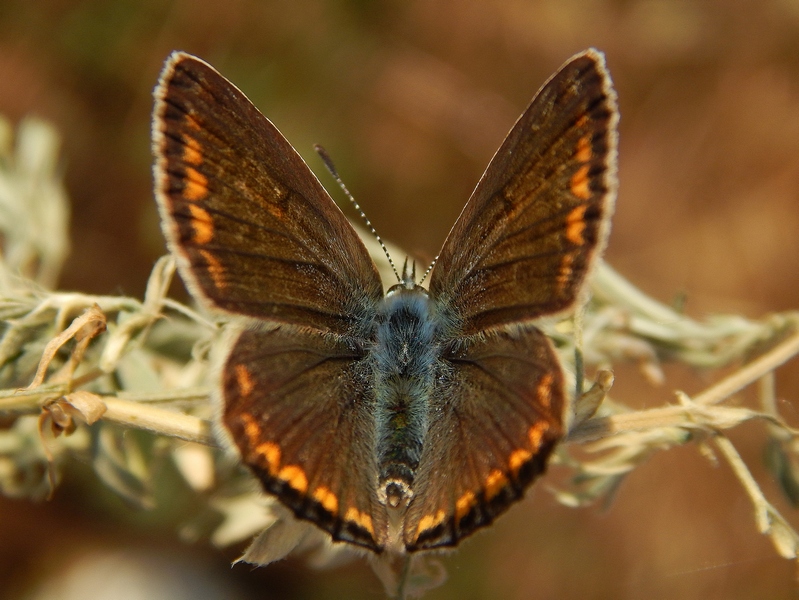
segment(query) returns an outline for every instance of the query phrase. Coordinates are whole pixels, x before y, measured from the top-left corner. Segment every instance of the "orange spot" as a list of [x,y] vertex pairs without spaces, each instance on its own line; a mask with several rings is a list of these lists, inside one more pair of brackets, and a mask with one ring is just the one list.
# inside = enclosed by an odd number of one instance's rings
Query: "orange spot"
[[532,458],[532,453],[524,449],[517,449],[510,455],[509,462],[509,467],[512,473],[516,475],[523,465]]
[[578,140],[577,146],[575,154],[575,158],[580,162],[585,163],[589,161],[592,157],[592,153],[590,137],[586,135],[582,137]]
[[574,174],[571,179],[570,185],[570,189],[573,195],[581,199],[586,200],[590,198],[592,194],[589,185],[588,173],[589,171],[589,165],[583,164]]
[[324,509],[331,513],[336,513],[338,510],[338,498],[331,490],[325,487],[319,487],[313,492],[313,497],[322,505]]
[[541,420],[534,424],[528,431],[528,437],[531,448],[535,451],[539,449],[541,444],[541,441],[545,432],[549,429],[549,424],[545,421]]
[[356,524],[374,536],[374,531],[371,516],[358,510],[354,507],[350,507],[345,514],[345,520]]
[[241,415],[241,419],[244,423],[245,433],[250,441],[250,444],[254,446],[261,434],[261,429],[255,419],[250,415],[245,413]]
[[291,487],[301,493],[306,492],[308,484],[307,478],[303,469],[296,465],[287,465],[280,470],[277,476],[280,479],[284,481]]
[[536,398],[543,407],[548,409],[551,405],[551,401],[552,385],[554,381],[554,376],[550,373],[546,373],[541,379],[537,387],[537,396]]
[[197,166],[201,165],[203,158],[201,144],[193,138],[184,134],[183,139],[184,144],[183,151],[183,160],[188,163]]
[[588,123],[588,115],[584,114],[576,121],[575,126],[577,128],[581,128]]
[[456,512],[455,516],[457,521],[459,521],[468,514],[471,509],[476,503],[475,494],[471,491],[466,491],[456,502]]
[[270,472],[273,476],[278,472],[281,456],[281,450],[277,444],[270,442],[262,442],[255,447],[255,452],[266,460]]
[[270,471],[274,475],[277,471],[279,466],[281,455],[281,450],[277,444],[270,442],[260,442],[263,431],[256,420],[250,414],[242,414],[241,419],[244,423],[244,430],[250,445],[254,448],[253,452],[265,459]]
[[227,286],[224,275],[225,275],[225,271],[218,259],[211,253],[205,250],[200,249],[198,251],[207,264],[208,271],[216,288],[221,290]]
[[559,292],[563,291],[570,280],[573,272],[572,266],[574,259],[574,255],[570,253],[564,255],[561,260],[561,262],[556,280],[556,285]]
[[421,534],[424,531],[433,529],[442,523],[446,519],[446,514],[444,510],[439,510],[438,513],[426,515],[420,520],[417,530],[417,536]]
[[587,205],[579,205],[572,210],[568,215],[566,219],[566,238],[575,245],[581,245],[585,243],[585,239],[583,237],[583,233],[586,227],[584,216],[587,209]]
[[202,126],[197,119],[193,116],[189,114],[185,114],[185,119],[186,125],[190,128],[198,131],[202,129]]
[[490,500],[500,493],[503,488],[507,485],[508,481],[506,475],[499,470],[493,470],[486,479],[485,488],[485,494],[487,499]]
[[192,218],[192,225],[194,232],[193,242],[200,245],[208,243],[213,237],[213,233],[214,229],[212,220],[208,212],[196,204],[190,204],[188,205]]
[[207,194],[207,178],[194,168],[188,167],[186,169],[186,178],[184,184],[184,194],[188,200],[194,201],[198,201],[204,198]]
[[235,371],[237,383],[242,395],[247,396],[250,394],[254,386],[253,380],[249,371],[245,365],[241,364],[235,366]]

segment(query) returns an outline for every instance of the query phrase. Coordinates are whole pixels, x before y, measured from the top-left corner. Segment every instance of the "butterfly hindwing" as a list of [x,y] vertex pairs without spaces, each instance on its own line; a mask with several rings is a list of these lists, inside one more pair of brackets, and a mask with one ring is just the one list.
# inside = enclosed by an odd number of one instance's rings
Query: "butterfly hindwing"
[[488,525],[522,495],[526,487],[543,469],[555,443],[563,434],[562,418],[564,406],[563,377],[552,347],[542,332],[532,328],[497,332],[462,339],[448,349],[430,406],[437,416],[431,426],[414,485],[414,497],[409,507],[404,530],[404,541],[409,551],[453,545],[476,529]]
[[300,518],[312,521],[330,533],[335,540],[343,540],[378,551],[382,549],[386,529],[384,508],[377,502],[374,484],[377,477],[372,419],[373,395],[362,375],[364,351],[350,340],[336,335],[325,335],[288,325],[242,331],[234,342],[222,371],[223,423],[237,444],[243,459],[258,476],[266,490],[275,495]]

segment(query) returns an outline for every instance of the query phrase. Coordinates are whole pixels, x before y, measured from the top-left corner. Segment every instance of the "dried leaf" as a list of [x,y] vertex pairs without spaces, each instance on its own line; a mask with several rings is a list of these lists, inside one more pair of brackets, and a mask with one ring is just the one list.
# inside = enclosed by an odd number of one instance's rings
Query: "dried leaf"
[[392,598],[419,598],[428,592],[444,584],[447,578],[446,570],[440,560],[427,554],[416,555],[399,557],[384,555],[369,560],[373,570],[383,584],[386,594]]
[[136,312],[122,313],[118,316],[116,326],[109,337],[99,362],[100,369],[104,372],[112,372],[121,361],[122,357],[129,347],[131,339],[140,332],[148,330],[155,322],[163,318],[161,311],[176,268],[175,260],[170,254],[159,259],[153,269],[147,284],[144,302]]
[[214,545],[221,546],[226,546],[249,538],[273,524],[277,518],[269,509],[269,501],[262,494],[250,493],[231,498],[213,498],[210,503],[212,507],[223,515],[223,521],[212,534],[211,540]]
[[789,559],[795,559],[797,556],[797,548],[799,545],[799,540],[795,531],[780,518],[778,519],[773,519],[768,532],[777,552],[784,558]]
[[280,518],[255,537],[255,538],[245,552],[236,562],[245,562],[258,565],[265,565],[284,558],[290,553],[301,545],[313,526],[293,518]]
[[57,401],[43,407],[43,415],[47,415],[44,421],[49,421],[51,425],[51,431],[56,438],[62,433],[68,435],[74,432],[76,425],[72,413],[63,405]]
[[768,440],[765,450],[765,461],[768,468],[773,474],[777,480],[784,494],[794,507],[799,507],[799,458],[794,454],[789,452],[789,447],[779,440],[772,437]]
[[97,304],[95,305],[85,310],[83,314],[73,320],[69,327],[50,341],[45,348],[35,376],[28,389],[32,389],[41,385],[44,381],[49,366],[59,349],[70,339],[75,338],[77,345],[70,356],[68,378],[82,358],[91,339],[99,333],[105,330],[106,324],[106,317]]
[[99,395],[83,390],[78,390],[64,396],[62,402],[71,407],[75,414],[81,418],[86,424],[91,425],[98,421],[106,411],[106,406],[104,401]]
[[180,473],[193,490],[200,492],[209,490],[213,487],[215,480],[214,459],[211,449],[206,446],[194,443],[186,443],[174,449],[172,457]]
[[135,435],[125,435],[113,427],[103,425],[96,430],[93,464],[94,471],[104,483],[123,498],[135,506],[146,509],[152,508],[154,504],[150,487],[150,474],[145,463],[142,451],[137,442]]
[[102,417],[106,410],[106,405],[100,396],[87,391],[76,391],[45,404],[42,408],[42,424],[50,422],[53,435],[57,437],[62,433],[69,434],[73,433],[76,427],[75,418],[88,424],[93,424]]
[[585,393],[580,398],[575,404],[573,421],[571,425],[573,427],[584,421],[594,415],[599,406],[603,402],[613,383],[614,378],[613,373],[607,370],[600,370],[596,375],[596,380],[592,387]]

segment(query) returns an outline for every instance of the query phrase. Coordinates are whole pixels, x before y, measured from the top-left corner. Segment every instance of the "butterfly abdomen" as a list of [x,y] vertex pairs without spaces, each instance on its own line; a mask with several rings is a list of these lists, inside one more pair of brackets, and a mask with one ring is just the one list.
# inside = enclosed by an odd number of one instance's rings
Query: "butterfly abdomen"
[[379,478],[378,493],[381,501],[394,508],[410,501],[415,473],[418,466],[429,423],[429,400],[434,380],[433,374],[438,354],[435,338],[435,324],[426,290],[417,286],[410,288],[398,286],[389,292],[379,310],[375,345],[372,351],[376,407],[375,421],[376,445]]

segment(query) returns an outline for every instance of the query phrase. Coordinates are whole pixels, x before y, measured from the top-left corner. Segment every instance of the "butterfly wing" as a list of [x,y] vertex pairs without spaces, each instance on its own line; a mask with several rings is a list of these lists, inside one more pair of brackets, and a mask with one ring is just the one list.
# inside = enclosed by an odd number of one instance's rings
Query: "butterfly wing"
[[430,293],[460,324],[462,334],[472,334],[501,324],[523,322],[569,308],[575,301],[596,255],[603,249],[615,197],[616,185],[616,126],[618,119],[615,94],[601,54],[592,49],[571,59],[542,87],[495,155],[449,235],[431,274]]
[[164,231],[172,251],[178,257],[182,276],[195,296],[209,306],[230,313],[314,327],[342,333],[350,329],[353,315],[368,309],[382,297],[382,285],[375,267],[354,230],[296,151],[238,89],[204,61],[183,53],[174,53],[167,61],[156,89],[153,127],[156,190]]
[[414,483],[414,493],[404,525],[404,542],[409,551],[453,545],[464,536],[487,524],[522,496],[525,488],[545,467],[550,451],[563,434],[565,397],[562,369],[550,341],[530,323],[537,317],[564,310],[576,302],[588,272],[604,242],[615,193],[617,111],[615,97],[602,55],[591,50],[572,58],[544,85],[502,144],[449,235],[431,275],[430,293],[446,325],[442,340],[443,350],[431,411],[434,415]]
[[342,338],[288,325],[243,331],[234,343],[223,370],[222,392],[224,397],[223,422],[239,447],[244,461],[258,476],[266,491],[275,495],[300,518],[309,520],[330,533],[335,540],[347,541],[379,552],[384,545],[386,532],[385,509],[378,502],[375,491],[377,476],[371,415],[373,404],[372,394],[361,373],[363,356],[362,349]]
[[440,374],[431,409],[437,418],[432,420],[414,483],[414,497],[408,508],[404,530],[404,543],[410,551],[453,545],[476,529],[488,525],[513,502],[521,498],[526,487],[544,468],[550,452],[563,433],[563,376],[552,348],[543,333],[535,329],[514,331],[497,330],[485,335],[461,339],[446,353],[446,366]]
[[361,364],[366,353],[364,346],[382,290],[380,278],[360,239],[296,151],[240,91],[206,63],[185,53],[175,53],[167,60],[157,87],[153,128],[156,192],[166,237],[179,262],[180,272],[196,298],[211,308],[250,318],[233,340],[221,374],[222,420],[245,461],[266,488],[301,518],[315,522],[335,538],[379,550],[386,530],[373,494],[377,475],[372,448],[371,396]]

